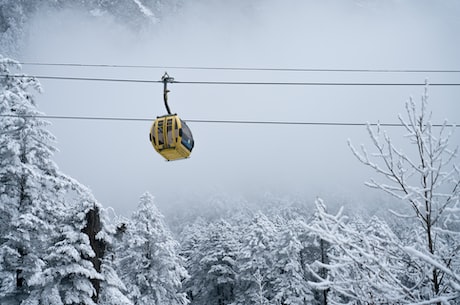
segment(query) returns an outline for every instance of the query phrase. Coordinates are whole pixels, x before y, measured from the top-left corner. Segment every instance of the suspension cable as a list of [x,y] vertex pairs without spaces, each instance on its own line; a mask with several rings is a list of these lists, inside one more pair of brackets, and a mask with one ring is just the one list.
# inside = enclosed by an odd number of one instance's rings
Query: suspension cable
[[[269,125],[301,125],[324,126],[369,126],[396,127],[404,127],[404,125],[400,123],[388,123],[352,122],[329,122],[321,121],[317,122],[301,121],[284,121],[252,120],[222,120],[200,119],[183,119],[183,121],[190,123],[204,123],[227,124],[246,124]],[[59,115],[22,115],[2,114],[0,117],[29,118],[51,119],[66,120],[81,120],[104,121],[117,121],[140,122],[152,122],[152,118],[124,117],[77,116]],[[431,124],[432,127],[449,127],[456,128],[460,126],[457,124]]]
[[[241,81],[178,81],[174,80],[168,83],[180,84],[201,85],[247,85],[288,86],[425,86],[428,84],[424,82],[415,82],[411,83],[407,82],[401,83],[367,82],[263,82]],[[21,78],[26,77],[31,77],[41,79],[59,80],[84,81],[120,82],[137,83],[163,83],[163,80],[133,79],[109,78],[74,77],[41,75],[22,75],[16,74],[8,75],[2,74],[0,77],[4,78],[9,77]],[[429,83],[429,86],[460,86],[460,83]]]
[[460,70],[456,69],[349,69],[327,68],[285,68],[249,67],[211,66],[197,66],[153,65],[130,65],[108,64],[95,64],[73,63],[60,63],[38,62],[24,62],[20,62],[21,65],[40,66],[56,66],[79,67],[89,67],[112,68],[125,68],[148,69],[166,69],[189,70],[213,70],[236,71],[261,71],[284,72],[329,72],[374,73],[460,73]]

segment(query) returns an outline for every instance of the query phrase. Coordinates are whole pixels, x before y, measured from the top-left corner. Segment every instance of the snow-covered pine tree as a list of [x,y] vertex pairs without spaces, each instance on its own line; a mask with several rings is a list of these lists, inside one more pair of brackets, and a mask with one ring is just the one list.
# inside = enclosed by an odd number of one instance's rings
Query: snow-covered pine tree
[[207,228],[209,224],[201,217],[198,217],[191,223],[184,226],[183,230],[179,234],[180,238],[179,240],[181,247],[180,255],[185,259],[187,271],[190,267],[187,262],[193,259],[193,257],[198,250],[198,246],[203,242],[206,237]]
[[183,258],[185,262],[185,267],[189,276],[184,282],[183,288],[192,304],[193,304],[195,300],[194,296],[202,294],[197,285],[194,285],[194,278],[203,277],[203,270],[201,267],[200,262],[203,256],[201,249],[207,239],[208,226],[210,226],[203,218],[199,217],[192,223],[187,225],[180,234],[180,241],[181,249],[180,254]]
[[30,4],[36,1],[20,1],[0,0],[0,54],[3,54],[7,56],[13,56],[18,53],[19,45],[24,35],[24,25],[30,16]]
[[191,253],[187,262],[189,269],[190,278],[185,283],[185,288],[188,292],[192,304],[213,304],[224,305],[229,304],[234,301],[235,273],[235,260],[239,245],[235,236],[235,231],[229,223],[223,220],[220,220],[208,226],[206,233],[201,239],[199,244],[196,244],[194,253]]
[[[56,232],[51,236],[49,245],[44,254],[45,267],[36,277],[31,288],[31,293],[25,304],[55,305],[59,304],[73,304],[96,305],[98,300],[98,292],[96,288],[96,283],[100,283],[104,278],[94,263],[98,258],[91,244],[90,237],[85,230],[88,226],[88,217],[97,207],[96,202],[89,192],[83,189],[71,198],[71,191],[67,188],[66,196],[67,200],[66,205],[61,211],[61,217],[56,228]],[[70,181],[73,188],[80,187],[77,181]]]
[[110,278],[103,273],[107,267],[100,269],[103,252],[103,248],[111,244],[106,240],[108,235],[96,236],[106,226],[102,223],[95,225],[90,223],[91,218],[98,219],[101,208],[88,189],[61,173],[51,158],[55,149],[52,145],[54,138],[46,128],[48,123],[38,117],[42,114],[37,111],[33,96],[29,92],[30,88],[41,89],[37,80],[26,76],[11,75],[11,69],[19,70],[20,66],[14,61],[0,57],[0,169],[0,304],[44,305],[75,304],[92,305],[98,302],[99,287],[105,285]]
[[272,282],[274,274],[274,256],[273,258],[274,243],[276,239],[277,230],[273,223],[263,214],[259,212],[253,218],[241,237],[241,248],[237,257],[238,274],[235,292],[235,302],[232,304],[239,305],[247,304],[262,305],[269,304],[274,297],[274,293],[272,287]]
[[[307,281],[317,282],[317,278],[311,274],[310,270],[313,268],[313,273],[318,275],[322,279],[326,279],[328,275],[328,270],[325,266],[329,263],[329,259],[328,255],[329,251],[329,244],[319,235],[306,230],[307,224],[313,227],[316,223],[321,221],[317,208],[314,214],[310,221],[304,218],[299,219],[296,223],[297,233],[302,244],[302,248],[300,254],[301,262],[304,274],[304,279]],[[314,304],[321,305],[327,305],[329,288],[317,289],[311,288],[314,295]],[[324,212],[328,209],[321,200],[317,200],[316,204],[320,205]],[[316,260],[320,264],[313,264]]]
[[412,98],[406,103],[407,120],[399,115],[399,120],[407,132],[405,136],[414,149],[412,158],[394,145],[390,137],[379,128],[375,131],[368,125],[368,132],[376,150],[374,154],[368,154],[363,146],[360,152],[349,143],[351,149],[359,161],[376,171],[379,175],[384,177],[388,183],[378,182],[373,179],[366,184],[370,187],[381,190],[407,204],[413,211],[412,217],[417,218],[420,237],[417,244],[405,246],[411,255],[418,253],[414,258],[430,258],[430,262],[437,264],[426,264],[426,260],[421,260],[423,267],[420,274],[426,277],[423,286],[419,288],[422,293],[422,300],[440,304],[445,300],[458,299],[460,295],[455,286],[455,280],[451,274],[458,274],[460,262],[460,228],[457,223],[460,216],[460,168],[456,162],[458,157],[458,146],[453,149],[449,147],[452,132],[446,134],[446,123],[439,129],[432,126],[431,119],[431,113],[427,111],[428,103],[427,85],[421,100],[420,112]]
[[81,1],[67,0],[42,0],[38,1],[8,0],[0,0],[0,53],[10,56],[14,56],[18,54],[21,46],[21,42],[28,32],[29,20],[33,18],[35,13],[45,13],[51,10],[77,9],[81,13],[85,13],[94,18],[100,18],[106,16],[110,16],[122,25],[135,29],[139,29],[156,23],[164,16],[166,12],[174,9],[181,5],[181,1],[163,0],[134,0],[130,1],[122,0],[85,0]]
[[19,63],[0,56],[0,134],[0,213],[1,217],[0,232],[0,304],[18,304],[29,295],[31,281],[44,265],[42,254],[48,243],[48,238],[54,231],[54,222],[57,216],[51,211],[62,208],[62,200],[58,200],[62,190],[57,167],[51,158],[55,149],[52,145],[54,138],[46,128],[47,123],[36,117],[39,113],[36,109],[34,98],[29,89],[40,91],[40,85],[36,79],[25,76],[13,76],[10,71],[20,69]]
[[[118,274],[116,259],[118,243],[114,237],[117,237],[117,229],[113,223],[109,219],[107,211],[100,206],[97,202],[94,202],[92,208],[86,214],[88,219],[91,213],[95,219],[92,226],[96,228],[95,233],[89,240],[93,239],[92,243],[92,247],[96,253],[96,259],[99,259],[93,264],[101,268],[97,268],[100,273],[102,278],[99,282],[99,291],[97,304],[104,305],[132,305],[135,303],[129,299],[127,288]],[[84,228],[87,228],[89,221]]]
[[111,237],[113,232],[105,216],[105,211],[95,199],[89,190],[73,179],[63,176],[66,182],[65,207],[60,211],[61,217],[56,221],[58,225],[54,234],[49,237],[50,241],[48,248],[44,252],[44,258],[45,266],[42,271],[35,276],[31,286],[30,295],[21,305],[65,305],[69,304],[90,305],[100,304],[105,305],[132,305],[131,301],[125,296],[125,288],[115,271],[112,254],[113,242]]
[[154,204],[154,199],[148,192],[141,196],[138,208],[133,214],[123,234],[122,246],[117,249],[118,257],[118,270],[128,290],[128,296],[135,305],[166,305],[187,304],[186,294],[181,292],[181,281],[187,277],[187,273],[178,254],[179,246],[164,223],[163,216]]
[[302,245],[291,228],[296,226],[295,221],[292,220],[285,223],[278,234],[274,249],[274,272],[271,286],[273,287],[274,299],[275,304],[295,305],[312,304],[313,300],[313,294],[308,283],[304,278],[303,270],[301,260],[301,256]]

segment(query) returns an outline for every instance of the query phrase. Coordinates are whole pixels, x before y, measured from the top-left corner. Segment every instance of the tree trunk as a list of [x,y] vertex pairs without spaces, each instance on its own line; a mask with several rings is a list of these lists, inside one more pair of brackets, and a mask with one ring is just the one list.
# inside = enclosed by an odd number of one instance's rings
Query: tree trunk
[[[90,260],[97,272],[101,273],[101,260],[103,257],[105,250],[105,245],[103,241],[96,239],[96,235],[100,232],[102,227],[100,221],[99,210],[95,205],[94,208],[88,211],[86,215],[86,226],[81,231],[87,235],[88,235],[91,247],[95,253],[95,257],[85,257],[85,259]],[[91,279],[91,282],[96,292],[96,293],[92,298],[95,303],[97,303],[100,291],[100,279]]]
[[[322,239],[320,241],[321,262],[324,265],[328,263],[327,250],[326,242]],[[327,296],[329,289],[326,289],[322,291],[322,296],[323,298],[322,303],[323,305],[327,305]],[[326,278],[328,272],[326,268],[321,268],[321,277]]]

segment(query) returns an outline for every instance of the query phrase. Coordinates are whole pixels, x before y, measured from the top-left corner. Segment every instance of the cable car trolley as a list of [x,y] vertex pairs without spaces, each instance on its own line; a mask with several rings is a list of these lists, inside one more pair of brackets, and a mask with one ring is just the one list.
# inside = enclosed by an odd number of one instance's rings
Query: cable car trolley
[[166,73],[162,78],[164,85],[164,89],[163,96],[166,109],[168,114],[157,117],[153,123],[151,128],[149,137],[154,149],[168,161],[184,159],[189,157],[194,146],[194,142],[192,134],[189,128],[183,120],[181,120],[177,114],[172,114],[168,105],[168,93],[167,84],[171,83],[175,80]]

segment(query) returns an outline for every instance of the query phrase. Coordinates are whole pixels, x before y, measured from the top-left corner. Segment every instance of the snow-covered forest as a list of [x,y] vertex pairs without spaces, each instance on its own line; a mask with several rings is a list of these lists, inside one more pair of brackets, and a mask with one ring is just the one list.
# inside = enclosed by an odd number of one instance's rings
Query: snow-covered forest
[[456,128],[446,121],[441,126],[433,122],[429,94],[431,87],[427,84],[417,97],[406,101],[405,112],[397,117],[401,126],[398,133],[388,133],[383,126],[367,125],[369,145],[359,145],[361,139],[348,140],[349,153],[356,158],[358,166],[367,167],[375,174],[365,183],[392,203],[365,213],[318,198],[314,202],[296,201],[269,195],[258,199],[258,203],[209,200],[216,210],[179,213],[167,220],[148,191],[141,194],[131,217],[114,216],[111,209],[98,201],[89,188],[60,170],[54,159],[58,146],[37,100],[43,89],[38,78],[27,75],[19,62],[12,58],[21,52],[22,41],[27,35],[27,19],[41,9],[54,10],[77,6],[92,16],[109,15],[130,27],[148,27],[160,23],[163,15],[180,7],[181,1],[88,1],[26,1],[0,0],[0,78],[0,305],[104,305],[205,304],[228,305],[259,304],[299,305],[356,304],[460,304],[460,167],[458,163],[458,146],[453,137]]

